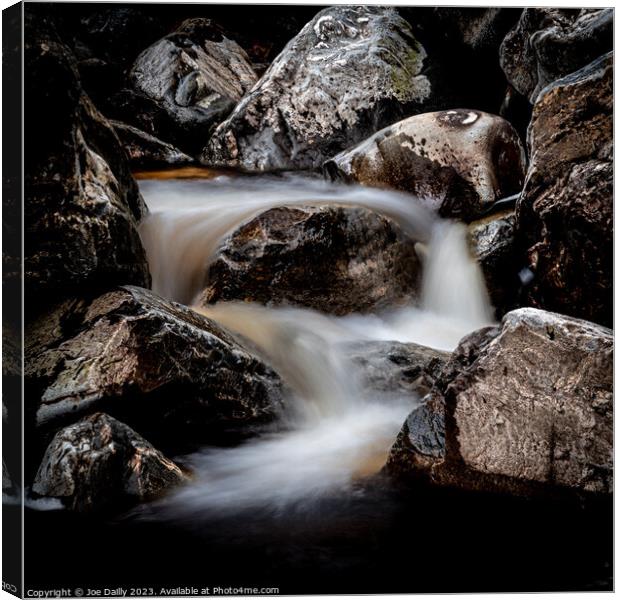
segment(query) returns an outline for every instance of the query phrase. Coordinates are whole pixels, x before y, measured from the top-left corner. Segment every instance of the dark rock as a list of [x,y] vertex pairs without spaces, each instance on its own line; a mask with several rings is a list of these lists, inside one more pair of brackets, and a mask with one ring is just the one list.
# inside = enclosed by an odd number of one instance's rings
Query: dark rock
[[325,163],[324,170],[330,178],[379,187],[389,187],[406,191],[418,196],[444,216],[458,216],[469,221],[481,214],[498,199],[520,191],[525,168],[525,155],[517,134],[508,122],[498,117],[472,110],[451,110],[413,116],[388,127],[356,146],[343,152]]
[[3,494],[11,495],[14,491],[14,486],[10,475],[3,457],[2,462],[2,488]]
[[86,512],[99,510],[123,503],[130,503],[153,499],[167,490],[184,482],[187,478],[175,463],[168,459],[147,441],[129,427],[104,413],[96,413],[59,431],[49,445],[35,478],[32,488],[35,493],[41,496],[59,498],[72,510]]
[[244,349],[214,322],[181,305],[167,301],[142,288],[125,287],[105,294],[93,300],[84,299],[64,302],[34,322],[26,334],[26,384],[32,417],[38,427],[45,429],[76,420],[77,416],[102,410],[125,422],[162,448],[191,439],[207,442],[215,424],[222,433],[228,428],[261,422],[271,418],[281,407],[283,394],[280,379],[267,365]]
[[509,81],[515,89],[534,103],[541,90],[550,83],[577,70],[607,52],[613,49],[613,9],[526,8],[516,26],[506,37],[502,44],[500,52],[500,63]]
[[412,343],[366,341],[362,342],[347,343],[343,347],[346,357],[361,368],[363,388],[385,393],[425,396],[434,385],[450,355],[449,353]]
[[[488,328],[465,338],[455,352],[423,407],[410,415],[388,459],[387,471],[398,477],[416,477],[435,484],[475,490],[533,495],[579,492],[611,493],[613,462],[613,332],[602,326],[538,309],[524,308],[508,313],[498,328]],[[441,442],[442,414],[445,428],[445,444]]]
[[95,108],[80,86],[74,58],[45,21],[26,19],[25,72],[25,136],[30,141],[25,147],[25,280],[28,292],[66,293],[127,283],[150,286],[150,279],[146,259],[136,227],[146,209],[128,166],[125,154],[112,128]]
[[613,318],[613,55],[610,53],[577,72],[555,82],[541,92],[535,105],[529,133],[529,143],[531,160],[524,189],[517,204],[517,238],[524,261],[533,274],[533,280],[523,299],[524,303],[612,326]]
[[469,238],[473,254],[481,266],[491,301],[496,310],[496,314],[498,318],[514,307],[517,301],[520,281],[518,275],[518,262],[515,241],[515,214],[514,209],[509,209],[472,222],[469,226]]
[[319,167],[323,161],[388,124],[413,112],[420,112],[431,96],[431,83],[422,73],[426,52],[413,36],[408,25],[393,8],[340,6],[328,8],[318,13],[286,47],[263,76],[257,85],[239,104],[229,118],[218,127],[203,154],[202,161],[211,166],[231,166],[253,171]]
[[366,312],[406,301],[416,296],[420,267],[413,240],[404,234],[395,222],[364,208],[320,206],[316,207],[281,207],[267,210],[236,230],[222,244],[207,270],[207,285],[199,302],[205,305],[222,300],[240,300],[274,304],[296,304],[340,315],[352,312]]
[[170,144],[162,141],[153,136],[134,127],[117,121],[110,121],[128,155],[131,165],[135,168],[150,168],[191,163],[193,159]]
[[243,49],[235,42],[228,39],[220,28],[209,19],[191,19],[186,21],[173,33],[166,36],[142,52],[132,67],[129,77],[134,89],[150,98],[169,114],[177,129],[175,139],[171,140],[184,150],[197,152],[204,147],[212,129],[228,115],[242,96],[252,88],[257,78]]

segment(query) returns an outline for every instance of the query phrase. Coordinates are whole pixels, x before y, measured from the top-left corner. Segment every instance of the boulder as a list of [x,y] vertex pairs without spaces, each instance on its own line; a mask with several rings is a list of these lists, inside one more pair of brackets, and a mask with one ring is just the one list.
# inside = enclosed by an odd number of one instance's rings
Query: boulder
[[517,204],[517,237],[524,265],[531,270],[531,281],[523,301],[538,307],[563,313],[611,326],[613,321],[613,56],[611,52],[578,71],[551,84],[539,94],[529,131],[530,163],[525,185]]
[[237,103],[253,86],[257,79],[246,54],[240,46],[226,37],[222,29],[208,19],[197,18],[185,20],[177,30],[151,45],[139,55],[128,75],[134,89],[150,98],[168,114],[176,126],[175,139],[169,140],[187,152],[197,152],[203,148],[214,126],[220,123],[231,111]]
[[73,421],[82,415],[102,410],[123,421],[163,448],[193,439],[205,443],[217,424],[218,432],[268,420],[281,408],[283,393],[280,379],[266,364],[243,348],[214,322],[181,305],[167,301],[144,289],[125,286],[96,298],[65,301],[35,321],[26,332],[26,384],[32,418],[42,431]]
[[347,147],[360,141],[378,129],[409,114],[422,111],[431,97],[431,83],[422,73],[426,52],[413,36],[410,27],[393,8],[375,7],[336,6],[322,10],[289,43],[268,69],[255,87],[238,105],[228,119],[219,125],[200,158],[207,165],[238,167],[250,171],[313,168],[319,167],[325,160]]
[[134,127],[118,121],[110,121],[116,133],[128,156],[132,168],[150,168],[186,164],[193,162],[192,158],[170,144],[162,141],[157,138]]
[[222,242],[207,270],[207,285],[198,302],[204,306],[223,300],[239,300],[259,302],[265,304],[296,304],[339,315],[355,312],[368,312],[409,300],[417,295],[420,264],[412,241],[392,220],[364,208],[333,206],[278,207],[265,211],[237,229]]
[[473,110],[460,109],[416,115],[381,130],[360,144],[341,153],[325,163],[324,169],[328,177],[378,187],[388,187],[409,192],[421,198],[443,216],[458,217],[469,220],[479,215],[497,200],[521,190],[525,168],[525,155],[518,136],[510,124],[499,117]]
[[481,266],[490,300],[496,310],[496,315],[499,319],[506,312],[516,305],[520,284],[518,262],[515,241],[515,210],[511,208],[482,218],[473,222],[468,226],[469,240],[473,255]]
[[123,503],[130,503],[153,499],[188,479],[179,467],[128,426],[104,413],[96,413],[58,431],[48,446],[32,487],[33,492],[40,496],[58,498],[74,511],[87,512],[99,510]]
[[523,308],[508,313],[499,326],[483,329],[465,338],[454,353],[425,402],[409,416],[388,459],[387,470],[398,478],[411,477],[436,485],[492,492],[505,492],[524,495],[589,493],[610,494],[613,488],[613,331],[597,324],[532,308]]
[[126,156],[112,127],[101,115],[81,88],[74,58],[68,48],[60,42],[54,30],[46,21],[30,17],[25,22],[25,134],[28,140],[35,140],[25,146],[25,247],[24,268],[27,293],[63,294],[120,284],[150,285],[150,277],[144,251],[136,227],[146,209],[128,166]]
[[534,103],[542,89],[552,82],[577,70],[609,51],[613,49],[613,9],[565,9],[547,8],[525,8],[518,23],[508,34],[502,43],[500,51],[500,62],[508,80],[517,91]]
[[384,394],[392,394],[409,396],[416,395],[422,398],[431,390],[449,357],[450,353],[426,347],[418,344],[375,340],[359,342],[348,342],[341,347],[347,358],[360,368],[363,388]]

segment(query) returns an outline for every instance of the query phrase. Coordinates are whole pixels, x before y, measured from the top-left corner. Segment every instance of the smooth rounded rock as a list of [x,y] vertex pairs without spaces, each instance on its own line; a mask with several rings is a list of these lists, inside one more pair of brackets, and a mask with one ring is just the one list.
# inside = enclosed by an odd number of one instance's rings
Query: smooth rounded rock
[[499,117],[478,111],[459,109],[416,115],[385,128],[358,145],[339,154],[324,164],[324,172],[331,178],[378,187],[387,187],[405,191],[417,196],[444,216],[459,217],[470,220],[481,214],[497,200],[521,190],[525,168],[525,154],[517,134],[509,123]]

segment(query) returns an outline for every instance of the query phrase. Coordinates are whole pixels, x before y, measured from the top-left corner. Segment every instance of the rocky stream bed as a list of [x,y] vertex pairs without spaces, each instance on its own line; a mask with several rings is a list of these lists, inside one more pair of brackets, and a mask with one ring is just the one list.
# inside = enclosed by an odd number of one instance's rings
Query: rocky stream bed
[[[612,11],[607,9],[250,6],[241,25],[232,7],[199,5],[55,5],[39,3],[25,9],[25,290],[26,294],[25,399],[27,549],[41,567],[37,588],[57,588],[71,571],[88,581],[104,560],[120,586],[232,585],[280,586],[281,593],[610,590],[613,459],[613,92]],[[2,466],[4,500],[14,498],[11,460]],[[11,404],[3,407],[3,428],[15,427]],[[18,276],[5,255],[5,289]],[[15,361],[4,360],[5,380],[19,375]]]

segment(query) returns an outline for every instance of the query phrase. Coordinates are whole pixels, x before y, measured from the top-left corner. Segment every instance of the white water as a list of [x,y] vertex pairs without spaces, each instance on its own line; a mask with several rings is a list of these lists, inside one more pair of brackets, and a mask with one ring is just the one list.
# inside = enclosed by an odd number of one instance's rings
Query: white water
[[253,341],[294,392],[289,409],[282,419],[280,432],[261,436],[233,449],[209,448],[186,458],[195,475],[194,482],[168,498],[158,507],[170,517],[194,519],[198,516],[261,509],[276,511],[311,506],[314,499],[349,488],[356,479],[379,470],[407,414],[420,400],[412,395],[381,397],[364,389],[358,369],[341,353],[340,342],[356,340],[399,340],[449,350],[454,348],[462,336],[493,321],[480,269],[468,253],[465,226],[438,221],[409,195],[355,186],[334,185],[308,178],[219,178],[212,180],[174,181],[142,181],[141,190],[151,212],[140,231],[149,259],[155,292],[169,298],[189,304],[203,288],[206,268],[220,241],[231,231],[260,212],[276,206],[329,203],[365,206],[395,219],[409,234],[426,243],[421,305],[396,309],[378,314],[335,317],[304,308],[274,308],[238,303],[222,303],[199,310],[226,328]]

